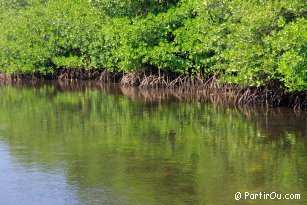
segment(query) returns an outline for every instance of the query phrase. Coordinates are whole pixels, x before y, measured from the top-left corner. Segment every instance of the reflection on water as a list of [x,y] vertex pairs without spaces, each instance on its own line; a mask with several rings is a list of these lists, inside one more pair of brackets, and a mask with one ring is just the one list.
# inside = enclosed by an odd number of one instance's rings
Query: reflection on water
[[76,197],[72,194],[74,194],[73,186],[68,186],[63,170],[58,170],[55,168],[51,171],[46,172],[40,169],[39,165],[35,166],[33,161],[33,165],[24,167],[18,160],[8,154],[9,152],[8,148],[2,145],[4,143],[0,143],[0,157],[1,161],[0,172],[0,204],[11,205],[21,204],[26,205],[56,204],[74,204],[77,202]]
[[299,193],[302,199],[291,201],[291,204],[303,204],[307,202],[307,154],[307,115],[303,112],[295,112],[289,109],[239,108],[213,105],[205,101],[190,101],[197,97],[181,96],[169,90],[161,91],[122,87],[91,82],[85,83],[50,82],[32,85],[5,86],[0,88],[0,204],[253,204],[258,201],[267,204],[290,204],[288,200],[276,201],[259,201],[245,200],[236,202],[233,195],[238,191],[258,192]]

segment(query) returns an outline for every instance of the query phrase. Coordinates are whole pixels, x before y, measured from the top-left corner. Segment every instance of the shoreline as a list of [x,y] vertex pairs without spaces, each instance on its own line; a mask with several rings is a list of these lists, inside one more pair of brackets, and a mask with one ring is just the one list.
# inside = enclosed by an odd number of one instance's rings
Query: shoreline
[[[125,87],[133,87],[159,89],[161,88],[172,91],[173,95],[183,96],[188,99],[198,100],[201,98],[209,98],[214,102],[218,101],[240,106],[247,105],[255,105],[271,107],[287,107],[300,110],[307,110],[307,91],[288,93],[282,88],[280,82],[269,82],[267,85],[258,87],[248,86],[243,87],[239,85],[235,84],[220,83],[217,76],[206,77],[199,75],[178,74],[170,73],[148,73],[144,72],[128,73],[111,72],[104,70],[63,69],[58,69],[52,74],[43,75],[38,73],[18,74],[19,75],[14,74],[9,76],[3,72],[0,72],[0,85],[22,82],[35,82],[47,80],[74,81],[95,81],[107,83],[117,83]],[[194,95],[199,97],[190,97]]]

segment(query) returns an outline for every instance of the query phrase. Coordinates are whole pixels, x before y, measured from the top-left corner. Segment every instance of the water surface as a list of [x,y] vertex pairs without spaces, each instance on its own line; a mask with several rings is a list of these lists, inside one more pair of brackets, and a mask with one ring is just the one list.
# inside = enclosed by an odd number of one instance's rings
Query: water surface
[[[0,204],[12,205],[61,204],[227,204],[307,204],[307,117],[306,113],[284,108],[267,109],[263,108],[235,108],[213,104],[203,101],[181,101],[182,97],[165,91],[143,90],[93,83],[69,83],[47,82],[42,84],[6,86],[0,87]],[[234,196],[237,191],[255,193],[264,192],[269,193],[274,191],[282,194],[295,193],[301,194],[301,200],[247,200],[235,201]]]

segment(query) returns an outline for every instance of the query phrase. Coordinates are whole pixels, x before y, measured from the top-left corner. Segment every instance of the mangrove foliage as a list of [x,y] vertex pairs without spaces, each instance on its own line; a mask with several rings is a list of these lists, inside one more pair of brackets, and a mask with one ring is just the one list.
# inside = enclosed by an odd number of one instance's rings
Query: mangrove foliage
[[127,74],[146,73],[172,76],[187,75],[204,80],[216,75],[219,82],[244,86],[262,86],[273,82],[280,88],[288,92],[306,91],[307,85],[306,55],[307,49],[307,5],[305,0],[255,0],[251,1],[233,0],[116,0],[0,0],[0,70],[8,74],[38,73],[45,75],[56,73],[61,69],[76,70],[95,70]]

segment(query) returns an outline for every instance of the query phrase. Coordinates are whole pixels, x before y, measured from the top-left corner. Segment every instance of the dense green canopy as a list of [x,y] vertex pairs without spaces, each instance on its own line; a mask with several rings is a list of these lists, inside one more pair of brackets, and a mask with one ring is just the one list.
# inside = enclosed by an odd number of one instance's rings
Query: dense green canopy
[[301,91],[307,89],[307,70],[306,66],[307,40],[307,5],[305,0],[255,0],[251,1],[235,0],[117,0],[0,0],[0,70],[9,73],[21,73],[34,72],[47,73],[59,68],[86,69],[106,69],[112,71],[119,71],[132,72],[139,70],[155,70],[159,69],[163,71],[194,74],[199,73],[207,75],[218,75],[223,82],[240,84],[244,86],[259,86],[273,80],[281,82],[288,91]]

